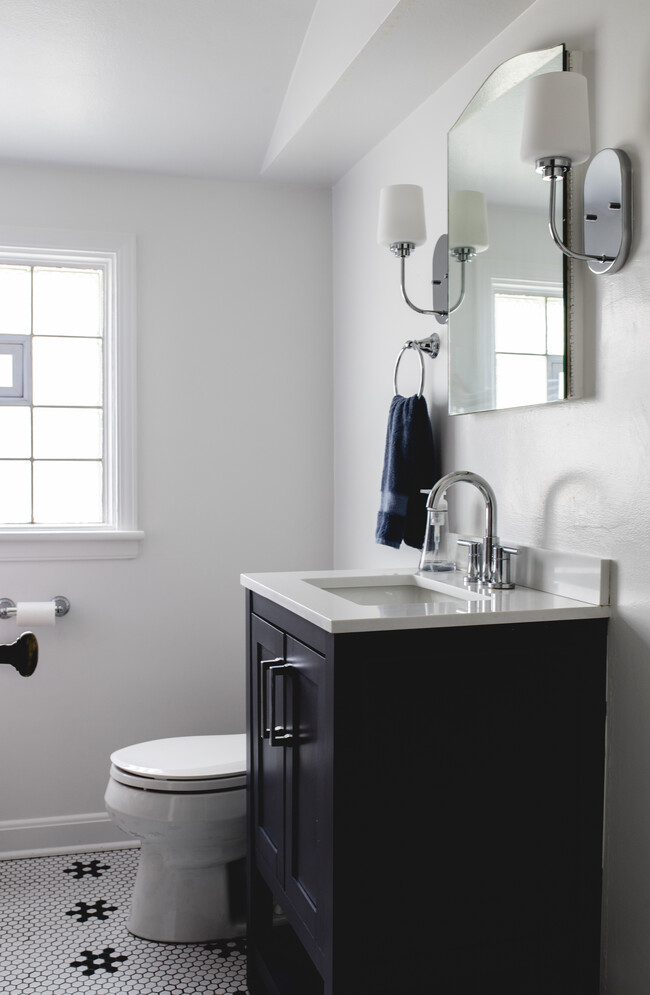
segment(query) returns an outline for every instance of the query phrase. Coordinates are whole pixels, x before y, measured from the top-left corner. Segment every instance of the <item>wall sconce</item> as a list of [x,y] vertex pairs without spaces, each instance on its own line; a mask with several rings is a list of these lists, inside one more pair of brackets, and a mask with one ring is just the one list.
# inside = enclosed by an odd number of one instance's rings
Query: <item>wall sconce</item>
[[538,74],[528,81],[524,107],[524,121],[521,146],[521,159],[533,163],[544,179],[550,181],[549,226],[553,240],[563,253],[572,259],[585,260],[593,273],[614,273],[622,267],[629,253],[632,231],[631,182],[631,165],[628,155],[620,149],[604,149],[594,156],[587,170],[584,183],[584,253],[575,252],[564,245],[556,227],[556,180],[561,180],[572,166],[587,161],[591,150],[590,139],[587,79],[581,74],[566,71]]
[[[446,323],[449,315],[461,306],[465,295],[465,264],[478,253],[488,248],[487,229],[487,213],[484,195],[475,191],[455,191],[450,194],[450,236],[444,235],[439,238],[434,249],[432,264],[433,309],[422,309],[411,301],[405,288],[405,260],[415,248],[426,240],[423,191],[420,186],[405,184],[387,186],[381,190],[379,204],[378,243],[389,247],[401,262],[400,286],[406,304],[420,314],[434,315],[440,323]],[[449,252],[461,265],[461,289],[459,299],[450,308],[448,298],[448,264]]]

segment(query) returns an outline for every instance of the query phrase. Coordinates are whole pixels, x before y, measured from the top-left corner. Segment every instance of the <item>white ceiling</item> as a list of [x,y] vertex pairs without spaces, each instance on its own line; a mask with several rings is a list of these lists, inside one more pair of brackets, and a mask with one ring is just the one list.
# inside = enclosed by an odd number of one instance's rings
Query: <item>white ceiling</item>
[[143,170],[196,176],[251,179],[260,176],[331,184],[534,0],[372,0],[0,0],[0,161],[41,163]]

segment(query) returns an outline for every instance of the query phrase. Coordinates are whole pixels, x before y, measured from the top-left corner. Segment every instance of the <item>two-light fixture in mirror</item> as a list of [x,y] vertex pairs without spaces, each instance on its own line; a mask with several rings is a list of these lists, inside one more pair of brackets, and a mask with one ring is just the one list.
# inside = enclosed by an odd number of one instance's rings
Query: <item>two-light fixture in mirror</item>
[[573,260],[584,260],[594,273],[616,272],[626,260],[631,238],[630,169],[626,154],[613,148],[602,151],[591,162],[585,180],[583,219],[584,249],[577,252],[567,196],[572,166],[590,157],[586,78],[568,70],[568,58],[563,46],[519,56],[500,66],[481,87],[448,134],[448,234],[440,237],[433,255],[433,307],[421,308],[412,303],[405,289],[405,262],[411,252],[426,239],[422,188],[406,185],[385,188],[381,194],[378,239],[401,259],[401,292],[411,308],[449,326],[449,413],[457,414],[552,402],[576,395],[574,340],[570,326]]

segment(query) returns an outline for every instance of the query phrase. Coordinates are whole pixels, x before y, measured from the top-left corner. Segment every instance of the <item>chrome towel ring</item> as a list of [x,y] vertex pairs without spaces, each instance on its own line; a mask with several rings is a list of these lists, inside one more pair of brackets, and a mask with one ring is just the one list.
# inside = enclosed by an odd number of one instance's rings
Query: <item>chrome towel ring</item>
[[394,369],[393,383],[394,387],[394,394],[398,395],[397,377],[400,363],[403,356],[407,350],[414,349],[417,353],[420,365],[420,384],[417,397],[421,397],[424,389],[425,369],[423,352],[418,344],[413,340],[408,340],[404,345],[400,351],[397,358]]
[[394,369],[393,383],[395,396],[398,394],[397,381],[397,376],[400,362],[403,355],[407,350],[412,349],[416,350],[419,358],[421,372],[419,392],[417,396],[421,397],[423,393],[425,373],[424,353],[434,360],[438,355],[440,348],[440,336],[434,332],[429,337],[418,340],[407,340],[404,344],[397,358]]

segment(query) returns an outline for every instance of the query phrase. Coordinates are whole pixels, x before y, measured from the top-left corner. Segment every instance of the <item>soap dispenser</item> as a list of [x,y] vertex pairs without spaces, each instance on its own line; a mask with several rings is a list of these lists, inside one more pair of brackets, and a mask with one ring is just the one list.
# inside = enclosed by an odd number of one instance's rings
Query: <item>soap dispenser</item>
[[448,538],[447,505],[443,499],[438,509],[427,509],[428,518],[418,571],[422,573],[451,571],[455,569],[455,564],[448,556]]

